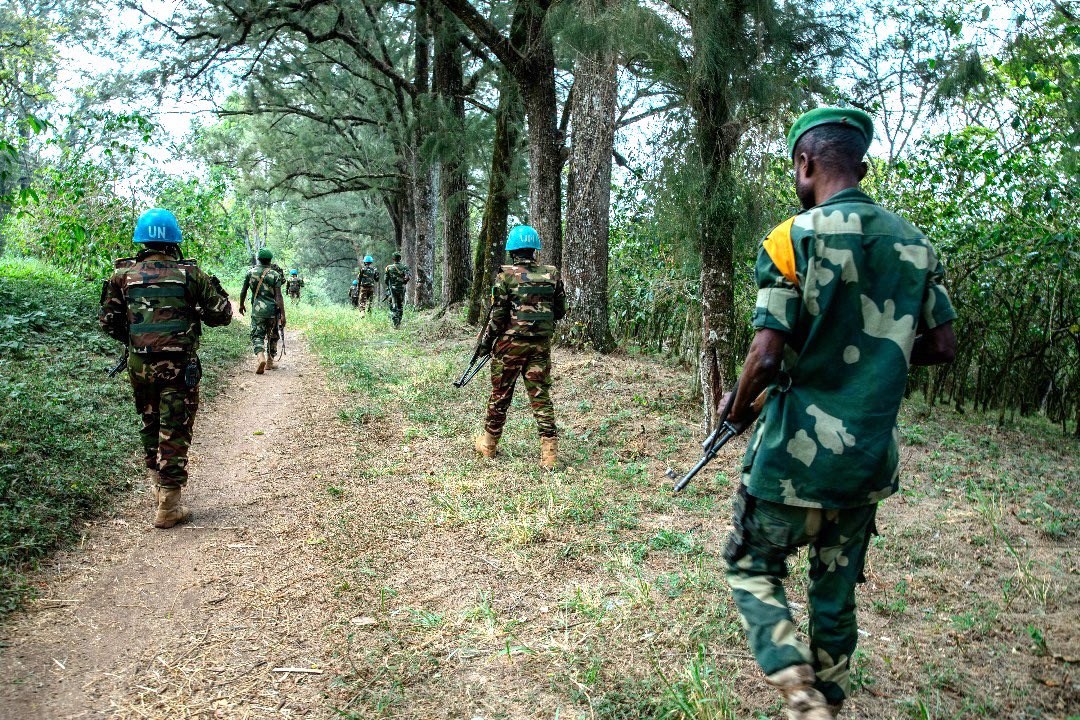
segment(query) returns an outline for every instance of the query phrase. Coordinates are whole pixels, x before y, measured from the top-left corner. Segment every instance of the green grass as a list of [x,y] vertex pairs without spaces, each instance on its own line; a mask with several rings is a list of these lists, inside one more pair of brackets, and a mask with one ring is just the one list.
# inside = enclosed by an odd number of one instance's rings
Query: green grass
[[[48,554],[77,538],[84,522],[105,510],[116,494],[128,488],[137,475],[138,422],[124,374],[108,379],[106,372],[115,362],[120,346],[100,332],[96,321],[100,284],[82,281],[50,266],[32,260],[0,258],[0,615],[12,611],[35,592],[26,575]],[[241,332],[210,330],[203,339],[204,397],[209,397],[220,373],[244,352],[246,343]]]

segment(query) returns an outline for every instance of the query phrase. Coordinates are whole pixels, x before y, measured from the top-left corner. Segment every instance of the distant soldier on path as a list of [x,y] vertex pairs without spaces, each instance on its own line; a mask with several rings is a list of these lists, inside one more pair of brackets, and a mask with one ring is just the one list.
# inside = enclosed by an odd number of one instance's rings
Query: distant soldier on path
[[401,262],[401,253],[396,251],[393,255],[394,262],[386,267],[384,271],[384,276],[391,305],[391,318],[395,328],[400,326],[404,306],[406,285],[412,279],[408,266]]
[[286,294],[293,299],[295,305],[300,300],[301,290],[304,286],[304,281],[296,268],[289,271],[289,276],[286,281]]
[[349,293],[349,297],[351,302],[354,307],[357,307],[358,305],[360,293],[359,286],[359,281],[354,279],[350,287]]
[[359,270],[357,277],[360,289],[359,306],[362,313],[366,313],[371,307],[376,285],[380,279],[378,271],[373,265],[373,258],[369,255],[364,258],[363,265]]
[[153,523],[156,528],[169,528],[189,518],[191,512],[181,504],[182,487],[186,486],[188,455],[198,403],[201,367],[197,353],[202,323],[212,327],[228,325],[232,318],[232,306],[216,278],[201,271],[193,261],[183,260],[180,246],[182,235],[175,216],[166,209],[151,209],[139,217],[132,240],[144,247],[135,257],[116,261],[114,274],[103,286],[98,320],[105,333],[129,347],[127,366],[136,408],[142,418],[141,435],[148,478],[154,486],[157,508]]
[[[740,432],[754,422],[753,399],[768,388],[768,395],[745,456],[732,533],[725,552],[728,579],[753,652],[770,683],[785,695],[789,719],[820,720],[836,717],[851,690],[850,664],[858,638],[854,596],[875,527],[876,504],[898,490],[898,451],[895,425],[910,366],[950,362],[955,352],[954,311],[944,287],[940,262],[923,232],[877,205],[858,188],[868,169],[863,159],[873,135],[872,120],[863,111],[823,107],[800,116],[788,134],[788,149],[794,164],[796,191],[805,211],[780,224],[765,238],[756,263],[758,292],[753,324],[757,329],[727,421]],[[798,636],[782,585],[788,556],[809,544],[809,645]]]
[[535,257],[541,246],[537,231],[528,226],[517,226],[510,231],[506,245],[512,264],[503,266],[491,291],[491,314],[482,341],[483,349],[491,353],[492,392],[488,404],[484,432],[475,439],[475,449],[486,458],[494,457],[506,420],[517,378],[522,377],[531,402],[541,441],[541,466],[550,470],[556,466],[558,448],[554,409],[550,398],[551,346],[555,323],[565,315],[565,294],[556,267],[537,264]]
[[245,315],[247,294],[250,288],[252,309],[250,338],[256,359],[256,374],[263,374],[266,369],[274,367],[273,358],[277,349],[277,326],[285,327],[285,307],[281,291],[283,279],[281,274],[271,265],[273,254],[269,248],[263,248],[258,251],[258,264],[250,268],[245,275],[241,292],[239,311],[241,315]]

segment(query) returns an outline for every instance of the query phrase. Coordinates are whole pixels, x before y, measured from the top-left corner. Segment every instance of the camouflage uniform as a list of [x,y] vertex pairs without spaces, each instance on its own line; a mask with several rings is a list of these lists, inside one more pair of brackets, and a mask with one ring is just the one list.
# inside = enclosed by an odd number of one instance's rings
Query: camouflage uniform
[[276,294],[282,283],[282,276],[273,266],[259,264],[248,269],[244,282],[251,290],[251,324],[250,337],[254,355],[266,351],[270,357],[276,356],[279,337],[278,324],[279,311],[276,300]]
[[360,292],[359,299],[359,306],[362,311],[366,311],[370,309],[374,293],[375,287],[379,280],[379,273],[375,267],[363,266],[360,269],[356,277],[359,283]]
[[359,298],[359,285],[350,285],[349,296],[350,300],[354,307],[358,306]]
[[565,313],[565,294],[556,268],[529,262],[524,264],[503,266],[492,289],[492,311],[486,331],[487,342],[492,344],[492,392],[488,403],[485,430],[491,438],[500,439],[506,420],[517,378],[522,375],[541,438],[556,438],[554,409],[550,398],[551,342],[555,324]]
[[[855,585],[860,581],[868,545],[875,530],[875,505],[898,489],[898,452],[895,425],[916,334],[956,318],[943,284],[942,270],[932,247],[918,230],[853,187],[779,225],[765,239],[756,264],[758,293],[753,326],[781,331],[788,335],[780,374],[771,389],[746,453],[733,531],[725,553],[729,581],[754,654],[767,676],[801,663],[811,663],[818,677],[816,685],[830,703],[839,703],[850,692],[849,663],[856,646]],[[786,559],[802,545],[810,545],[809,646],[797,638],[781,581],[786,574]]]
[[131,258],[116,261],[114,274],[103,286],[98,320],[104,332],[129,346],[128,373],[133,389],[135,406],[142,418],[141,434],[146,466],[160,472],[160,487],[181,488],[187,483],[187,455],[199,399],[198,383],[201,371],[197,354],[202,322],[210,326],[226,326],[232,319],[232,307],[220,285],[189,260],[178,260],[156,251],[146,250]]
[[300,299],[301,289],[304,285],[302,277],[289,275],[285,283],[286,294],[297,301]]
[[388,291],[391,297],[392,320],[395,327],[399,326],[402,318],[405,296],[405,287],[411,278],[408,266],[399,261],[388,265],[383,272]]

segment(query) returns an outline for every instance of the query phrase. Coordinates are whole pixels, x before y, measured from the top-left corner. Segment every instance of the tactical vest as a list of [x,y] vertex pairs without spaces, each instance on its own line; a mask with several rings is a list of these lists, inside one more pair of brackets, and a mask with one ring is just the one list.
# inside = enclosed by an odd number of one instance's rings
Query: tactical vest
[[532,337],[550,336],[553,332],[555,323],[554,306],[556,287],[556,270],[553,266],[539,265],[531,266],[507,265],[502,267],[502,272],[507,276],[507,288],[509,292],[512,312],[510,323],[505,334]]
[[286,283],[286,291],[290,293],[298,292],[300,289],[300,282],[298,278],[290,278]]
[[367,287],[375,286],[377,271],[374,267],[362,267],[358,274],[358,278],[361,285]]
[[114,268],[123,273],[123,295],[127,306],[130,350],[137,354],[166,353],[190,353],[196,348],[201,329],[201,325],[195,312],[194,302],[188,290],[188,269],[197,266],[195,260],[141,260],[127,258],[116,261]]

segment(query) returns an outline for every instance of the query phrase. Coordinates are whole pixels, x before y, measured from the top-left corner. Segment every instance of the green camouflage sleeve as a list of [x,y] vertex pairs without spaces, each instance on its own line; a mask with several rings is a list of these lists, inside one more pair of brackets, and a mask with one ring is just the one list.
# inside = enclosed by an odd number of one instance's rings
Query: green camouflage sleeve
[[192,284],[191,288],[196,299],[200,319],[208,326],[215,327],[228,325],[232,319],[232,305],[224,291],[219,291],[210,277],[203,270],[196,269],[191,275]]
[[753,327],[760,329],[767,328],[790,333],[796,324],[802,305],[801,295],[796,285],[779,269],[764,245],[759,252],[755,268],[756,279],[758,290],[753,319]]
[[502,334],[509,325],[511,319],[510,292],[504,278],[500,275],[493,286],[491,293],[491,314],[487,329],[487,337],[494,338]]
[[128,340],[128,316],[126,303],[124,299],[118,276],[114,275],[104,282],[100,301],[99,316],[99,324],[103,332],[110,337],[127,345]]
[[928,330],[958,318],[944,284],[944,275],[942,266],[932,247],[927,243],[930,252],[929,261],[929,272],[927,276],[927,285],[924,295],[921,316],[922,326]]

